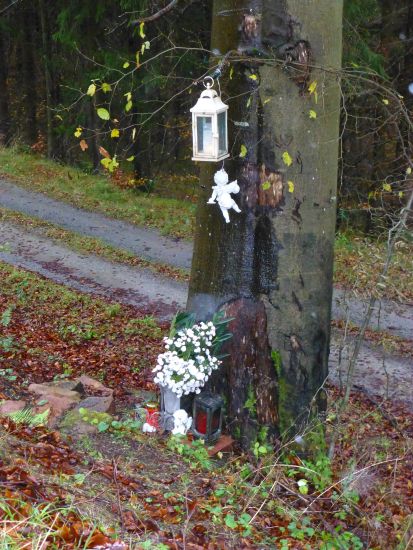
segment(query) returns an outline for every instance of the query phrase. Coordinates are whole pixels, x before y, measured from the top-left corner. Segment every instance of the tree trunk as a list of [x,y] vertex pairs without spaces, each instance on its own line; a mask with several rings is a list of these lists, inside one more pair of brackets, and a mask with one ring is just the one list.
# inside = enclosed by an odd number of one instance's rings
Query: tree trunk
[[10,140],[10,118],[8,96],[7,71],[8,71],[8,59],[6,52],[5,42],[1,30],[0,32],[0,59],[2,60],[0,64],[0,137],[0,145],[7,145]]
[[211,49],[223,54],[238,49],[237,61],[232,64],[231,78],[221,84],[227,94],[229,107],[231,158],[225,166],[231,180],[238,179],[241,192],[233,197],[242,210],[241,214],[230,211],[231,222],[226,224],[218,207],[206,204],[211,191],[213,175],[221,166],[206,164],[201,168],[201,195],[198,209],[188,308],[200,318],[209,317],[216,309],[223,309],[235,319],[230,326],[234,335],[229,347],[225,378],[214,376],[213,385],[228,394],[228,424],[233,434],[240,438],[244,448],[250,448],[263,425],[269,434],[288,434],[300,431],[311,414],[325,410],[325,397],[321,387],[326,377],[329,346],[334,232],[335,223],[340,93],[337,72],[341,63],[342,2],[326,0],[269,0],[251,1],[247,7],[239,0],[215,0],[214,7]]
[[50,34],[49,27],[49,23],[44,0],[39,0],[39,14],[41,26],[42,46],[42,52],[45,82],[46,102],[46,120],[47,152],[48,158],[53,158],[54,154],[53,116],[52,109],[53,105],[52,94],[53,86],[50,67],[50,47],[49,38]]
[[36,16],[33,6],[30,5],[21,10],[21,14],[22,24],[20,34],[21,44],[22,66],[21,78],[24,106],[24,114],[25,120],[22,121],[22,126],[25,142],[29,145],[33,145],[36,141],[38,137],[37,124],[37,95],[36,72],[36,64],[35,55],[36,51],[35,30],[36,27],[34,23]]

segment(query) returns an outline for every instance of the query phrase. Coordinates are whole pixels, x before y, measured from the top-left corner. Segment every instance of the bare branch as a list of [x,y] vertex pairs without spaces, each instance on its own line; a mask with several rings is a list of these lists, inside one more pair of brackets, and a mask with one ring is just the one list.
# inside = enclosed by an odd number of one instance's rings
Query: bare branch
[[132,24],[136,24],[144,22],[148,22],[156,20],[173,9],[176,5],[178,2],[178,0],[172,0],[169,4],[157,12],[147,17],[138,19],[133,21],[132,20]]

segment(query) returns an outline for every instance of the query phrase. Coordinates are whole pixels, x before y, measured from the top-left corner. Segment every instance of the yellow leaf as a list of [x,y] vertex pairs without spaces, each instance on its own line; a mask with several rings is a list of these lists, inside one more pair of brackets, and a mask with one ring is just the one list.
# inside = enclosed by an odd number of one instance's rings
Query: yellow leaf
[[132,133],[132,140],[134,140],[136,135],[136,128],[133,128]]
[[257,76],[256,74],[251,74],[253,75],[249,75],[249,78],[255,81],[256,81],[258,77]]
[[133,155],[131,156],[126,159],[128,162],[132,162],[133,161],[135,157]]
[[117,128],[113,129],[112,129],[110,137],[113,138],[118,138],[120,135],[119,129],[115,129]]
[[132,106],[132,101],[128,101],[125,106],[125,111],[128,112],[131,110]]
[[317,81],[313,81],[313,83],[312,81],[308,88],[308,92],[309,90],[310,94],[312,94],[316,91],[317,85]]
[[234,70],[233,66],[231,66],[229,75],[229,79],[232,80]]
[[384,98],[383,97],[382,102],[386,105],[390,104],[389,103],[389,100]]
[[246,146],[243,144],[242,143],[240,152],[239,156],[240,158],[244,158],[246,156],[247,152],[248,151]]
[[105,93],[110,92],[112,89],[110,84],[108,83],[102,83],[102,91]]
[[136,52],[136,67],[139,68],[140,66],[140,57],[139,52]]
[[265,191],[269,189],[270,189],[271,185],[269,181],[266,181],[262,183],[262,189]]
[[412,173],[412,168],[409,166],[406,170],[406,174],[409,175]]
[[291,166],[291,165],[293,161],[288,151],[285,151],[282,156],[283,161],[288,167]]
[[146,35],[145,35],[144,31],[144,27],[145,23],[142,21],[139,26],[139,34],[142,39],[144,39]]
[[63,117],[57,114],[56,113],[55,117],[57,120],[61,120],[62,122],[63,118]]
[[399,198],[403,198],[404,196],[404,192],[403,191],[399,191],[398,196]]
[[294,183],[291,181],[289,181],[287,182],[288,186],[288,191],[291,193],[295,192],[294,191],[294,187],[295,189]]
[[271,101],[271,98],[266,98],[268,99],[265,99],[263,103],[264,105]]
[[86,93],[87,95],[91,97],[95,94],[96,90],[96,86],[93,82],[92,84],[90,84]]
[[111,166],[112,160],[109,158],[102,158],[100,162],[105,168],[109,169],[110,164]]
[[126,97],[127,101],[131,101],[132,97],[132,93],[130,92],[128,92],[123,95]]
[[123,65],[123,68],[126,69],[130,66],[130,63],[126,61]]
[[391,192],[391,185],[387,183],[384,183],[383,186],[383,190],[389,192]]
[[310,111],[309,109],[309,118],[312,119],[316,119],[317,117],[317,112],[311,109]]
[[251,104],[252,99],[250,95],[247,101],[246,106],[248,108],[249,108]]
[[82,135],[82,129],[81,127],[77,127],[75,133],[74,131],[74,136],[78,138],[79,137]]

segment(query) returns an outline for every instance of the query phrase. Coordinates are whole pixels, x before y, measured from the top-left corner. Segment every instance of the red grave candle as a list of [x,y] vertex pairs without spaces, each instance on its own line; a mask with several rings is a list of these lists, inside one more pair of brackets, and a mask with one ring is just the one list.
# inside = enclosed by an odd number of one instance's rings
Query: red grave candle
[[199,433],[204,434],[206,434],[207,430],[207,414],[206,412],[201,410],[202,411],[197,411],[196,424],[196,429]]
[[159,408],[157,403],[148,403],[145,405],[146,413],[146,423],[152,426],[158,430],[159,428]]

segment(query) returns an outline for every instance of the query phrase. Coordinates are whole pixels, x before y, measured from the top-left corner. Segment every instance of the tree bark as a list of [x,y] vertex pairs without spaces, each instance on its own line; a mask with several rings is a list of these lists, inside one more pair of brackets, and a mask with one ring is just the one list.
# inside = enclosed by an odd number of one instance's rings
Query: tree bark
[[[330,327],[334,230],[335,225],[340,93],[337,72],[341,64],[342,1],[324,0],[255,0],[246,5],[239,0],[215,0],[214,6],[211,49],[222,54],[238,49],[242,61],[233,63],[232,77],[221,84],[227,93],[229,107],[231,158],[225,166],[231,180],[238,179],[240,194],[234,196],[242,211],[240,215],[230,210],[231,223],[226,224],[217,206],[207,205],[215,170],[222,168],[208,163],[201,168],[201,195],[198,209],[188,308],[200,318],[208,317],[218,309],[225,309],[234,319],[230,326],[234,334],[226,363],[225,376],[214,376],[213,385],[227,393],[229,427],[248,449],[264,425],[270,434],[291,434],[301,430],[309,417],[325,409],[324,392],[320,390],[327,375]],[[246,156],[240,157],[241,144],[247,148]],[[311,94],[308,87],[315,82],[316,87]]]
[[53,86],[50,65],[51,61],[50,56],[50,50],[49,35],[50,37],[49,23],[44,0],[38,0],[39,10],[39,14],[41,27],[42,47],[42,52],[45,82],[46,102],[46,118],[47,154],[48,158],[53,158],[54,154],[54,143],[53,120],[53,115],[52,111],[53,103]]
[[1,61],[0,66],[0,135],[0,145],[7,145],[10,140],[10,117],[8,97],[8,86],[7,82],[8,64],[8,57],[6,54],[6,48],[4,39],[1,30],[0,32],[0,57]]

